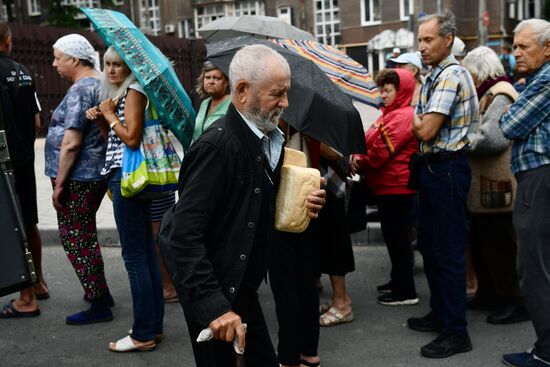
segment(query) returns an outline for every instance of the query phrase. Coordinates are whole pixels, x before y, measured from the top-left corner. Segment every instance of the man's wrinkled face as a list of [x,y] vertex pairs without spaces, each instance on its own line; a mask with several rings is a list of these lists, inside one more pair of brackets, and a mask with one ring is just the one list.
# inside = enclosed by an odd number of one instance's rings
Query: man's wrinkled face
[[277,65],[269,69],[271,75],[264,80],[250,86],[249,90],[250,96],[249,100],[246,104],[243,114],[256,125],[261,131],[266,132],[273,130],[276,127],[284,109],[288,107],[288,98],[287,94],[290,87],[290,75],[287,74],[284,69]]
[[518,32],[514,35],[514,54],[516,61],[516,68],[521,73],[531,74],[537,70],[550,59],[550,41],[547,41],[545,45],[540,45],[535,35],[530,27],[526,27],[522,31]]

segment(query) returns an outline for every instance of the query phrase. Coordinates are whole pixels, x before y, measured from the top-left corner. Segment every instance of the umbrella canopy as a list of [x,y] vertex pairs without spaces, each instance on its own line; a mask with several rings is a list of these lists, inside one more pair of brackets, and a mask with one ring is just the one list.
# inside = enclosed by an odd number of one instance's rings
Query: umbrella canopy
[[122,58],[135,75],[155,107],[163,124],[170,129],[182,144],[183,148],[187,149],[190,145],[194,129],[195,113],[190,100],[168,60],[157,47],[152,44],[143,34],[124,14],[104,9],[90,8],[81,8],[82,12],[90,19],[100,36],[107,45],[113,45]]
[[347,94],[353,99],[376,108],[382,104],[378,89],[371,76],[365,67],[354,60],[341,51],[332,46],[326,45],[313,41],[309,41],[285,39],[286,40],[276,40],[277,43],[293,52],[314,62],[323,72]]
[[344,155],[365,152],[364,132],[359,114],[354,107],[350,98],[321,71],[313,62],[295,54],[270,41],[244,36],[207,45],[207,59],[222,70],[227,75],[229,75],[229,66],[235,53],[244,46],[252,44],[263,44],[277,51],[288,61],[291,71],[291,87],[288,93],[289,106],[281,117],[299,131],[329,145]]
[[249,35],[258,36],[261,38],[285,38],[303,40],[313,40],[314,38],[311,34],[293,26],[275,17],[245,15],[240,17],[228,16],[219,18],[212,22],[207,24],[199,29],[199,31],[203,38],[209,42],[213,42],[244,35]]

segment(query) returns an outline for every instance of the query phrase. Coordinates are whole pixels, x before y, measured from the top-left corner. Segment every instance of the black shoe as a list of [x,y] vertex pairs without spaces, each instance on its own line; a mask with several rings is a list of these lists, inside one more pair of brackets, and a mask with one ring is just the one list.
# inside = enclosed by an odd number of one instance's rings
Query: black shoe
[[392,291],[391,286],[391,282],[389,282],[382,285],[378,285],[377,287],[377,291],[380,293],[389,293]]
[[407,320],[407,324],[410,329],[423,332],[441,332],[443,325],[441,321],[437,316],[433,310],[425,316],[418,318],[410,318]]
[[473,349],[469,335],[457,335],[445,333],[441,333],[435,340],[421,348],[421,354],[426,357],[431,358],[446,358],[458,353],[463,353],[471,351]]
[[486,321],[491,324],[511,324],[530,320],[530,317],[524,305],[519,303],[515,303],[515,304],[504,307],[495,311],[488,315]]
[[479,297],[477,295],[467,301],[467,309],[471,310],[484,311],[492,311],[496,310],[499,306],[499,303],[495,302],[496,301],[489,300],[483,297]]
[[408,305],[416,305],[419,303],[419,299],[416,296],[412,297],[403,297],[397,296],[392,292],[390,293],[384,294],[378,297],[377,298],[377,302],[383,305],[395,306]]

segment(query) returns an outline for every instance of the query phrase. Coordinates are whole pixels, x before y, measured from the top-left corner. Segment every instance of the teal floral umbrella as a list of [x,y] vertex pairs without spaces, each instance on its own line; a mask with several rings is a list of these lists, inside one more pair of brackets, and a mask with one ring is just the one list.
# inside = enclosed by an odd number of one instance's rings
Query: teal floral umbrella
[[89,18],[99,35],[107,45],[113,45],[143,87],[158,112],[159,118],[163,125],[171,131],[181,143],[185,151],[190,145],[194,128],[194,123],[196,114],[189,98],[173,69],[170,62],[159,49],[150,42],[145,36],[124,14],[110,10],[94,8],[81,8],[82,12]]

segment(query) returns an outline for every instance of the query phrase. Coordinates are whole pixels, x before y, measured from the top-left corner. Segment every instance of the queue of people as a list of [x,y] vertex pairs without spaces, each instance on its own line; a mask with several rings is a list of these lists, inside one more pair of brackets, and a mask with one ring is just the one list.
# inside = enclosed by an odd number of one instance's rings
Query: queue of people
[[[498,325],[532,320],[537,338],[533,350],[503,355],[503,362],[510,366],[533,367],[550,366],[550,255],[547,243],[550,152],[546,143],[550,138],[550,23],[539,19],[522,21],[514,31],[514,66],[526,79],[525,90],[519,95],[497,53],[483,45],[467,53],[457,38],[453,13],[425,15],[419,22],[419,53],[396,54],[376,78],[383,102],[382,115],[365,133],[367,153],[346,159],[327,146],[308,137],[298,137],[311,165],[322,170],[326,188],[309,192],[304,205],[314,222],[303,235],[283,234],[274,231],[275,198],[279,185],[284,149],[293,133],[280,117],[288,103],[291,71],[287,62],[278,52],[261,45],[246,46],[236,53],[227,75],[207,61],[196,86],[199,94],[206,98],[200,106],[191,147],[186,153],[180,176],[179,197],[170,218],[169,246],[173,256],[173,269],[166,270],[157,255],[155,223],[174,202],[173,196],[154,210],[149,199],[121,195],[122,161],[126,147],[139,148],[150,99],[113,46],[104,53],[102,74],[92,46],[83,36],[73,34],[60,38],[53,46],[53,68],[72,85],[53,114],[46,141],[46,174],[52,181],[52,204],[57,212],[60,240],[91,307],[66,317],[66,324],[75,325],[112,321],[114,300],[107,285],[95,221],[98,207],[109,188],[132,296],[133,321],[127,336],[107,345],[112,352],[151,351],[163,340],[164,302],[179,301],[183,307],[197,366],[234,366],[236,351],[251,366],[321,366],[318,350],[319,326],[333,326],[354,320],[345,276],[356,268],[345,218],[345,182],[348,174],[361,174],[366,187],[373,192],[379,212],[382,232],[392,266],[388,282],[379,286],[378,304],[390,306],[408,306],[420,303],[414,280],[414,255],[411,243],[411,213],[417,212],[418,242],[430,291],[429,314],[407,319],[407,327],[418,332],[436,332],[438,336],[419,350],[427,358],[445,358],[474,349],[466,323],[466,308],[490,308],[487,322]],[[41,271],[40,238],[36,225],[36,188],[20,186],[34,176],[34,153],[17,148],[32,147],[39,108],[32,82],[22,86],[8,85],[13,113],[24,140],[9,152],[27,164],[15,167],[17,192],[35,192],[21,206],[40,282],[3,307],[0,318],[33,317],[40,315],[38,299],[50,296]],[[271,282],[280,330],[277,354],[271,341],[256,290],[265,278]],[[0,23],[0,61],[5,69],[27,70],[8,59],[12,38],[6,23]],[[474,298],[468,301],[465,247],[469,243],[478,284]],[[329,273],[333,292],[332,303],[320,306],[316,288],[320,273]],[[199,341],[206,329],[215,341]]]

